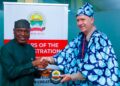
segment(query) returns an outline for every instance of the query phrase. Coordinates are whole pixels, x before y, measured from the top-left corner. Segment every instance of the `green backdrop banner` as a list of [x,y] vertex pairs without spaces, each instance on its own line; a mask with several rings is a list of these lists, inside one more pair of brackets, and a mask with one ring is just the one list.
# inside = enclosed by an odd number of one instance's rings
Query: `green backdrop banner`
[[3,25],[4,27],[3,20],[3,12],[4,11],[0,10],[0,46],[3,45]]

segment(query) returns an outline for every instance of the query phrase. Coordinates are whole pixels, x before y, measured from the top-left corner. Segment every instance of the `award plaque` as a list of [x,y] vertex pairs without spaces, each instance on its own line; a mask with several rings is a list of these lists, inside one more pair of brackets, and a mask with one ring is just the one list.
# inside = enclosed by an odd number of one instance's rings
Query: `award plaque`
[[51,73],[50,77],[50,81],[54,84],[56,84],[60,83],[60,82],[62,79],[61,74],[63,73],[59,70],[52,70]]

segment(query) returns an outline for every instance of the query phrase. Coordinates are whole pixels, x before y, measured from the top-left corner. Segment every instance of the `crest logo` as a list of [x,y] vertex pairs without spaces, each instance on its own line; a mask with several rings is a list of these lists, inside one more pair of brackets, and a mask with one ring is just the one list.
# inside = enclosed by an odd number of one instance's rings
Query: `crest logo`
[[31,31],[44,31],[45,29],[43,16],[38,13],[35,13],[31,15],[29,19],[30,19]]

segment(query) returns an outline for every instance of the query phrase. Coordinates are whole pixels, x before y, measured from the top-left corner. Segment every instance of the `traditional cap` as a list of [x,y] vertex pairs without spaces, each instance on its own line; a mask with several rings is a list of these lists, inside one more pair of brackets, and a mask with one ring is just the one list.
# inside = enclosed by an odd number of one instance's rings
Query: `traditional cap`
[[88,16],[89,17],[93,17],[94,11],[93,10],[93,6],[91,4],[87,3],[85,4],[81,7],[78,9],[76,17],[77,16],[82,15],[82,14]]
[[14,28],[25,28],[30,29],[30,24],[27,20],[23,19],[22,19],[15,21]]

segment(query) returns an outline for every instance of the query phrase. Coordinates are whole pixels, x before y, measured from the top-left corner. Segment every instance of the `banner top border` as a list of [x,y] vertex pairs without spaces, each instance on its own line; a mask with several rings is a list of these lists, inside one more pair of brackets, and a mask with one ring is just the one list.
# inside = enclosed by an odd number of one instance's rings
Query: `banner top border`
[[57,6],[55,5],[60,6],[68,6],[68,4],[57,4],[45,3],[30,3],[18,2],[3,2],[4,5],[8,4],[13,5],[11,4],[22,5],[44,5]]

